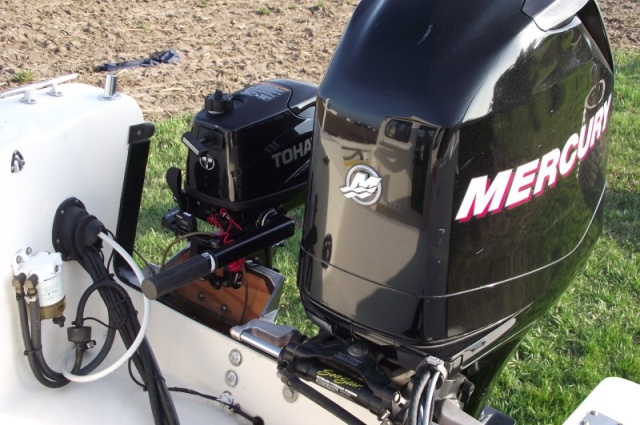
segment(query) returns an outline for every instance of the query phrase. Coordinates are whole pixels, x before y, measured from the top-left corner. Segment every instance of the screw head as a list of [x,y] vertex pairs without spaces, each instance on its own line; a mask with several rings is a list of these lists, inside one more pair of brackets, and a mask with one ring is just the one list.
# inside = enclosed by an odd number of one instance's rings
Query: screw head
[[233,387],[237,386],[239,379],[239,378],[236,372],[232,370],[228,370],[225,374],[225,381],[228,386]]
[[240,351],[236,349],[232,349],[229,354],[229,360],[231,364],[237,367],[238,366],[242,363],[242,355]]
[[287,402],[292,403],[296,401],[298,397],[298,392],[296,391],[292,388],[288,386],[284,386],[282,392],[284,398]]
[[383,421],[388,420],[391,414],[391,412],[390,411],[385,409],[378,417],[378,420]]

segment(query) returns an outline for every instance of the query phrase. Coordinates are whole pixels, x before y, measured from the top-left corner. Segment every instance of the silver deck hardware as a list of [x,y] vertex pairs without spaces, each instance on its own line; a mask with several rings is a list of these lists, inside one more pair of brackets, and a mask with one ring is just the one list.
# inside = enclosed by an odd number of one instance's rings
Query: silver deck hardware
[[77,74],[69,74],[63,76],[57,77],[46,81],[23,86],[0,93],[0,99],[15,96],[21,94],[24,96],[19,100],[23,103],[28,104],[35,104],[36,100],[31,97],[31,91],[37,90],[49,87],[51,89],[46,93],[55,97],[59,97],[63,95],[62,91],[58,90],[58,85],[77,78]]
[[120,98],[120,94],[117,93],[117,79],[118,79],[117,75],[111,74],[107,74],[105,80],[104,93],[98,97],[99,100],[108,101],[115,100]]

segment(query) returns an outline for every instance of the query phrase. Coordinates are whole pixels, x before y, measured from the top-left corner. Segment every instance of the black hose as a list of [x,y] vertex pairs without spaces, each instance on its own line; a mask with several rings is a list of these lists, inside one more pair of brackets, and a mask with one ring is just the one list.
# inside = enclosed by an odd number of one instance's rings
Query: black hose
[[49,388],[59,388],[68,384],[68,380],[62,381],[57,381],[49,379],[45,374],[39,362],[34,349],[29,331],[29,327],[27,311],[24,295],[21,294],[16,296],[18,306],[22,337],[25,348],[25,354],[27,357],[29,365],[35,378],[43,385]]
[[[108,309],[110,317],[118,324],[117,328],[126,347],[130,347],[137,335],[140,329],[136,311],[126,291],[114,281],[112,276],[108,272],[101,258],[101,252],[97,249],[88,249],[78,261],[97,284],[92,285],[92,291],[97,290]],[[169,425],[175,425],[179,423],[176,411],[165,383],[147,340],[145,338],[134,354],[131,359],[142,379],[147,390],[152,413],[156,424]],[[83,310],[88,295],[83,301]]]
[[419,410],[422,404],[421,401],[425,389],[430,380],[431,376],[428,370],[423,371],[418,380],[414,385],[411,394],[407,416],[407,425],[419,425]]
[[[78,261],[95,283],[83,293],[78,307],[76,325],[82,326],[84,309],[91,294],[97,290],[108,309],[109,317],[108,333],[104,345],[96,357],[84,367],[80,367],[86,347],[77,347],[72,373],[81,375],[91,372],[106,358],[115,337],[115,331],[118,330],[126,347],[130,347],[140,331],[137,313],[127,292],[115,282],[104,265],[102,251],[95,247],[89,247]],[[16,296],[18,307],[22,337],[31,370],[38,381],[43,385],[50,388],[58,388],[70,383],[62,374],[51,369],[45,361],[41,345],[41,325],[40,306],[36,295],[27,312],[24,293],[20,292]],[[159,425],[175,425],[179,424],[176,410],[146,337],[131,358],[138,370],[147,390],[155,423]]]
[[[78,355],[76,358],[76,363],[72,372],[73,374],[80,375],[86,375],[93,371],[102,363],[109,353],[115,340],[116,330],[117,325],[112,313],[109,312],[108,316],[107,335],[100,350],[94,359],[85,366],[81,368],[77,368]],[[76,318],[74,324],[78,327],[82,327],[84,322],[84,310],[90,296],[98,289],[107,285],[100,281],[94,283],[84,291],[79,301],[76,312]],[[78,350],[83,353],[83,350]],[[80,364],[82,359],[80,357]]]
[[434,398],[436,388],[440,374],[437,370],[434,370],[431,375],[427,389],[425,398],[424,402],[423,411],[424,416],[423,419],[423,424],[427,424],[430,425],[433,416],[435,401],[435,396]]
[[62,373],[57,372],[50,368],[46,361],[42,350],[41,335],[41,322],[39,298],[36,295],[34,301],[29,303],[29,317],[31,328],[31,339],[34,352],[41,369],[46,377],[53,381],[59,382],[65,385],[69,383],[69,380],[64,377]]
[[[105,359],[109,353],[115,340],[116,330],[115,323],[110,316],[107,329],[107,335],[103,343],[102,347],[96,356],[86,365],[76,370],[75,365],[73,370],[72,368],[72,373],[78,375],[86,375],[90,373],[96,369]],[[80,357],[80,362],[82,359]]]

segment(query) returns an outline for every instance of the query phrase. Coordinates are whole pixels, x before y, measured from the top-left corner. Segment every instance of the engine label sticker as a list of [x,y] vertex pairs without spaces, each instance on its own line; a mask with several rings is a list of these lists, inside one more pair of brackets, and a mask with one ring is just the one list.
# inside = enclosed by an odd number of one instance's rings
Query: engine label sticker
[[501,171],[491,180],[488,175],[473,178],[470,182],[455,220],[461,222],[469,221],[472,217],[481,218],[490,213],[495,214],[501,212],[504,207],[511,209],[528,202],[535,196],[541,196],[547,188],[554,188],[560,176],[564,178],[570,175],[577,164],[585,159],[590,151],[594,148],[605,132],[609,117],[612,95],[608,99],[588,121],[581,126],[580,134],[574,132],[568,139],[562,149],[556,148],[541,157],[512,169]]
[[276,168],[280,168],[282,165],[286,165],[292,162],[304,157],[308,157],[312,147],[312,138],[308,138],[303,141],[291,147],[285,149],[279,152],[272,154],[271,158],[274,160]]
[[382,191],[382,178],[380,178],[374,169],[366,165],[359,164],[352,167],[348,172],[346,178],[345,186],[339,188],[347,198],[352,199],[358,204],[366,206],[373,205],[380,199]]
[[290,89],[287,87],[271,83],[261,83],[246,88],[239,93],[249,96],[252,96],[256,98],[264,101],[269,102],[273,100],[282,95],[289,93]]
[[364,385],[348,377],[342,375],[331,369],[324,369],[317,372],[316,379],[316,384],[348,399],[356,398],[358,389],[363,388]]

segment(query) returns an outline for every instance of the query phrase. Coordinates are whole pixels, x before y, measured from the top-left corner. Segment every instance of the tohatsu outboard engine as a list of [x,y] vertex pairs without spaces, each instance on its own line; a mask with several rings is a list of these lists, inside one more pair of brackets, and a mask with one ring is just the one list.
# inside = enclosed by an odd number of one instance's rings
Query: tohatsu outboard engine
[[[167,171],[166,179],[177,206],[163,216],[162,224],[182,239],[188,239],[188,246],[165,263],[167,250],[159,268],[167,272],[149,278],[142,286],[148,298],[154,299],[173,292],[163,301],[217,329],[228,330],[229,326],[241,324],[274,310],[282,290],[281,277],[275,276],[272,267],[274,247],[294,234],[295,221],[285,215],[287,209],[303,203],[308,180],[317,85],[293,80],[279,79],[255,84],[230,94],[216,90],[205,98],[204,107],[195,116],[190,130],[183,134],[182,141],[188,149],[184,184],[182,170],[174,166]],[[244,295],[239,298],[235,291],[244,286]],[[259,294],[250,300],[249,291]]]
[[[401,388],[401,396],[411,400],[408,410],[394,417],[411,417],[426,385],[420,377],[427,370],[439,371],[438,391],[457,400],[471,415],[478,415],[495,376],[532,322],[550,307],[580,268],[601,231],[606,159],[606,136],[614,84],[612,56],[598,7],[594,1],[574,0],[461,1],[363,0],[356,10],[327,71],[318,93],[311,171],[300,255],[299,289],[307,313],[325,332],[348,347],[323,354],[335,372],[299,367],[297,374],[353,399],[361,398],[327,378],[352,374],[352,381],[369,384],[375,374],[386,375],[364,404],[384,418],[385,387]],[[282,369],[294,375],[296,359],[307,359],[327,346],[326,340],[294,345],[281,358]],[[377,369],[370,374],[349,372],[360,369],[364,353],[370,353]]]
[[172,167],[167,174],[167,181],[178,204],[177,208],[164,219],[165,225],[182,233],[195,230],[195,217],[204,220],[223,209],[235,220],[246,226],[258,219],[260,215],[278,208],[282,205],[303,203],[308,176],[317,86],[299,81],[280,79],[257,83],[231,94],[225,94],[218,90],[206,97],[204,107],[194,118],[192,128],[183,135],[182,141],[189,149],[186,168],[186,179],[183,187],[181,170]]

